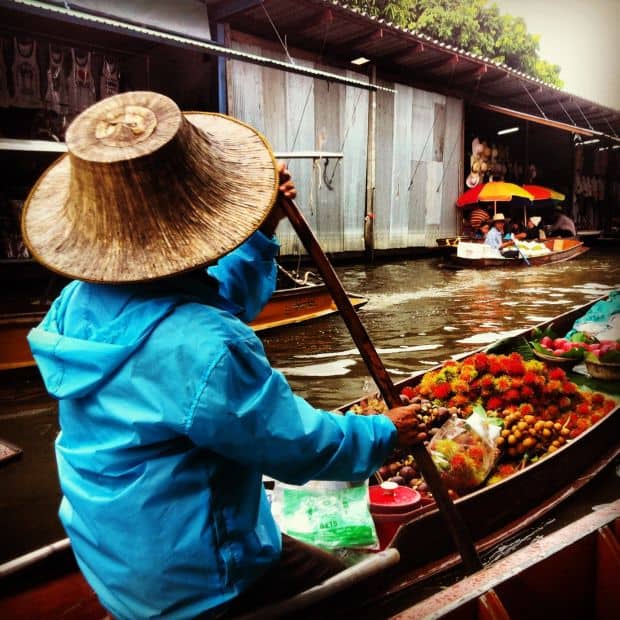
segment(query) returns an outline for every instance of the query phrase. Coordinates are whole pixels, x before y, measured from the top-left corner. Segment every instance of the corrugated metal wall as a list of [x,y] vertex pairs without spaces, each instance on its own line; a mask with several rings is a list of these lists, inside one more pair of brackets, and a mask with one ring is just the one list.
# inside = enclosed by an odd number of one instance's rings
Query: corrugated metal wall
[[380,82],[384,86],[397,90],[393,95],[383,91],[377,92],[376,185],[375,212],[375,249],[385,249],[411,247],[432,247],[436,245],[436,238],[456,234],[456,216],[454,204],[459,192],[463,167],[463,145],[462,140],[463,106],[461,100],[397,84]]
[[[264,133],[276,152],[319,151],[343,152],[344,158],[324,160],[290,159],[289,166],[298,187],[298,203],[326,252],[351,252],[364,250],[363,234],[365,211],[369,91],[237,61],[228,61],[228,85],[229,113],[249,123]],[[435,246],[435,237],[455,234],[454,202],[458,194],[463,152],[462,137],[463,108],[462,101],[396,84],[384,84],[398,90],[395,94],[380,92],[377,97],[375,224],[375,249]],[[295,255],[304,251],[291,227],[283,222],[278,230],[283,255]],[[232,46],[237,49],[279,58],[284,55],[259,45],[236,41],[233,33]],[[337,72],[335,67],[306,63],[317,68]],[[341,71],[359,80],[361,74]]]

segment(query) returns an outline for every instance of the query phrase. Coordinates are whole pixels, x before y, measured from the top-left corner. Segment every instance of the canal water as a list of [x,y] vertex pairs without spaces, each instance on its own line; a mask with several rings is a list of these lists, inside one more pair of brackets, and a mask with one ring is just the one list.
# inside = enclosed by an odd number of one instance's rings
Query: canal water
[[[366,296],[370,301],[358,311],[363,323],[386,368],[395,382],[416,371],[423,370],[457,354],[469,351],[570,310],[614,289],[620,289],[620,248],[611,247],[603,249],[593,249],[576,260],[536,267],[523,267],[519,269],[457,270],[442,268],[439,258],[412,259],[366,265],[337,266],[336,270],[346,289]],[[318,407],[331,409],[356,399],[365,391],[376,391],[374,385],[342,319],[335,315],[319,322],[291,327],[261,336],[272,365],[284,373],[294,390]]]
[[[526,267],[516,270],[452,270],[441,267],[439,258],[423,258],[363,264],[337,266],[336,271],[347,289],[366,296],[369,302],[358,312],[388,371],[395,381],[463,352],[469,351],[578,306],[620,286],[620,253],[616,247],[594,248],[576,260],[540,267]],[[23,448],[23,457],[0,468],[0,562],[65,537],[56,516],[59,499],[58,486],[53,455],[53,442],[58,430],[54,405],[41,395],[38,383],[23,375],[4,383],[0,392],[0,437]],[[317,321],[261,334],[268,355],[273,365],[285,374],[294,390],[319,408],[332,409],[376,390],[341,318],[334,316]],[[612,468],[601,481],[595,494],[587,497],[566,518],[620,495],[619,477]]]

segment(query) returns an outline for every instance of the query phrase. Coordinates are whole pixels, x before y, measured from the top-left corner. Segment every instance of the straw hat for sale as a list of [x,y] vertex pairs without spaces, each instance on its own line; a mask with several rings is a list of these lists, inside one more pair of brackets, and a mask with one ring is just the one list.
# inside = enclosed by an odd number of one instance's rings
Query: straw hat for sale
[[253,128],[231,117],[210,113],[182,113],[171,99],[153,92],[129,92],[104,99],[82,112],[67,129],[66,138],[69,153],[58,160],[41,176],[24,205],[22,224],[24,239],[33,256],[46,267],[65,276],[88,281],[114,283],[145,281],[173,275],[212,263],[238,246],[260,226],[273,206],[278,191],[278,173],[274,155],[264,137]]
[[468,188],[473,188],[477,186],[481,181],[481,179],[480,175],[474,172],[471,172],[466,179],[466,184]]

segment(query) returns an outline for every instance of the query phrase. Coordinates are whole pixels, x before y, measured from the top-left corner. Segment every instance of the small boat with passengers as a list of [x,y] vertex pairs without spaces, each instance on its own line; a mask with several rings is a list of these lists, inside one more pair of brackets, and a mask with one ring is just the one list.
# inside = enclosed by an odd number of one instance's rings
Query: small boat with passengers
[[447,257],[447,265],[456,268],[473,268],[477,269],[496,268],[519,268],[543,265],[571,260],[587,252],[590,248],[581,240],[574,238],[550,238],[530,243],[520,241],[518,255],[507,257],[482,242],[460,240],[456,246],[456,251]]
[[[533,421],[543,422],[541,440],[545,435],[546,422],[552,422],[544,454],[530,460],[515,447],[515,458],[498,465],[500,475],[470,491],[455,495],[455,503],[479,552],[487,551],[531,526],[595,478],[620,455],[620,420],[618,383],[597,380],[587,375],[559,369],[552,370],[538,362],[529,366],[531,377],[519,374],[521,395],[527,394],[522,382],[537,381],[536,372],[546,374],[555,387],[545,387],[558,393],[589,394],[559,406],[575,408],[558,412],[548,399],[544,416],[526,406]],[[442,515],[430,495],[426,493],[424,499],[407,518],[384,550],[366,554],[362,560],[324,583],[298,595],[252,614],[251,618],[304,617],[348,617],[363,610],[377,609],[423,583],[460,565],[461,560],[445,527]],[[65,539],[4,564],[0,566],[0,617],[19,618],[101,620],[107,616],[79,571],[71,552],[69,541]],[[531,349],[527,342],[551,327],[558,333],[567,332],[600,298],[482,349],[459,356],[463,360],[461,368],[477,356],[487,364],[522,364]],[[456,368],[461,362],[453,359],[426,371],[416,373],[396,384],[402,395],[412,397],[447,368]],[[342,411],[363,409],[370,399],[366,397],[340,407]],[[494,381],[497,386],[501,380],[498,369]],[[564,421],[555,429],[553,419]]]

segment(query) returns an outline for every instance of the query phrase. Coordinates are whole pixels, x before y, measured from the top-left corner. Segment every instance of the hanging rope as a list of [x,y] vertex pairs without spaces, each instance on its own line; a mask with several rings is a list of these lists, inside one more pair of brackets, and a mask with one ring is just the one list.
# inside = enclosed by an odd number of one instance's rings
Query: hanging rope
[[437,186],[436,193],[438,193],[442,185],[447,171],[451,162],[457,146],[461,141],[457,138],[454,143],[449,158],[447,162],[444,166],[442,176],[439,185]]
[[[362,95],[362,91],[360,90],[354,105],[353,110],[350,121],[345,128],[342,141],[339,152],[344,152],[344,148],[348,137],[349,132],[355,122],[357,109]],[[334,177],[342,159],[337,159],[330,177],[329,180],[324,179],[327,187],[331,190]],[[327,171],[327,161],[326,163],[325,171]]]
[[277,28],[265,6],[264,2],[261,2],[261,6],[278,39],[282,46],[290,63],[296,65],[288,50],[288,48],[285,42],[281,36]]
[[524,81],[520,80],[520,82],[522,85],[524,89],[539,111],[543,118],[547,119],[547,117],[544,112],[535,99],[528,89]]
[[591,130],[595,131],[593,127],[583,112],[581,108],[577,102],[575,102],[577,106],[577,107],[586,123]]
[[572,124],[576,126],[576,124],[574,120],[568,112],[564,106],[559,98],[557,100],[562,109],[566,115],[570,120]]
[[614,136],[614,137],[618,138],[618,135],[609,121],[607,117],[605,117],[605,121],[609,127],[612,132]]
[[[295,134],[294,140],[290,150],[294,151],[301,128],[305,114],[314,86],[314,79],[310,85],[306,96],[297,128]],[[331,28],[331,22],[328,22],[325,27],[321,48],[318,54],[315,62],[319,62],[322,58],[325,47],[328,34]]]
[[436,114],[433,123],[429,131],[421,153],[420,158],[417,163],[410,180],[408,187],[408,191],[410,191],[413,185],[413,182],[424,156],[430,138],[433,133],[437,120],[438,116]]

